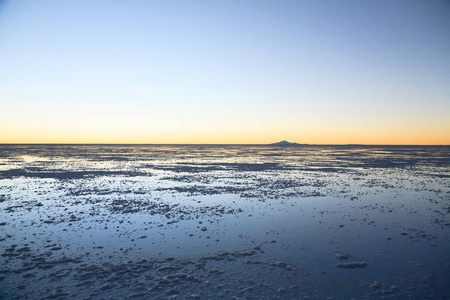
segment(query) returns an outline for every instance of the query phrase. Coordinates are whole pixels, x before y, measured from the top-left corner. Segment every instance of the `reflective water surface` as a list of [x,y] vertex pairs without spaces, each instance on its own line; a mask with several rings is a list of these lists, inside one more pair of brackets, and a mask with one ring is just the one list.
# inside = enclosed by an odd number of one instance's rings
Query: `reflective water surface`
[[172,145],[149,146],[93,145],[0,145],[0,299],[109,299],[138,298],[155,299],[335,299],[376,299],[383,298],[450,299],[450,147],[306,146],[301,147]]

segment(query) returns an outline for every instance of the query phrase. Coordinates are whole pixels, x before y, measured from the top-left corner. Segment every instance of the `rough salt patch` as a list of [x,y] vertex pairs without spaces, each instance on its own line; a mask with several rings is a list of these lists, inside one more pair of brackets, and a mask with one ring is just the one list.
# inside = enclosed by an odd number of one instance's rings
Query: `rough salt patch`
[[361,262],[352,262],[336,264],[336,267],[341,268],[363,268],[367,266],[367,263],[363,261]]
[[343,253],[338,253],[335,255],[337,259],[341,260],[345,260],[351,257],[352,256],[351,254]]

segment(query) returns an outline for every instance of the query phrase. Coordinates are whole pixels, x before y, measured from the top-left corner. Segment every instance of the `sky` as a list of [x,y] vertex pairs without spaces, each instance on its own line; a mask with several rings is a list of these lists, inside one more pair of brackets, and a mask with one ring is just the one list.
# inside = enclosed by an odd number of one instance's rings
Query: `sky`
[[450,1],[419,0],[265,1],[202,1],[0,0],[0,143],[123,143],[168,144],[263,144],[287,140],[293,142],[315,144],[432,144],[450,145]]

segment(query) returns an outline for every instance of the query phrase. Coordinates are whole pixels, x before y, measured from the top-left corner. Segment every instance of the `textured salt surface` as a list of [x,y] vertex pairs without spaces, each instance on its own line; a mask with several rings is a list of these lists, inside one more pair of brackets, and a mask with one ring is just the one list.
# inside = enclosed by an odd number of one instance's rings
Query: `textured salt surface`
[[100,298],[203,299],[229,298],[264,299],[327,299],[363,299],[394,298],[441,299],[450,298],[450,147],[324,147],[204,146],[62,146],[55,145],[10,146],[0,146],[0,238],[1,244],[0,297],[6,299],[96,299]]

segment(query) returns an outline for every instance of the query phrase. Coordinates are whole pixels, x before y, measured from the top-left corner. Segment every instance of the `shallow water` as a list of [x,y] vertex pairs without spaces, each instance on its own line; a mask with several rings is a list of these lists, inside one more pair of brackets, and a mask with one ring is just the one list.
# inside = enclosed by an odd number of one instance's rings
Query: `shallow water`
[[1,243],[0,298],[92,299],[107,298],[194,299],[240,298],[253,299],[367,299],[389,298],[450,299],[450,147],[305,146],[299,147],[235,146],[170,146],[2,145],[0,149],[0,237]]

